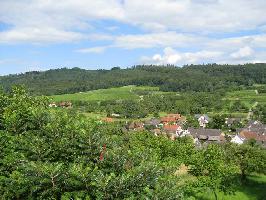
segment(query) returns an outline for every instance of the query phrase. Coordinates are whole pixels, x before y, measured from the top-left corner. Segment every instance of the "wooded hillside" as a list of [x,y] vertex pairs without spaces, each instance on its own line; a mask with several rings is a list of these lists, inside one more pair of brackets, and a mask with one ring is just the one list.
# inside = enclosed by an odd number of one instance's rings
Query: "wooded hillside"
[[218,89],[222,89],[238,87],[242,85],[249,86],[247,85],[266,83],[266,64],[225,65],[210,64],[206,65],[195,65],[185,66],[181,68],[172,66],[135,66],[125,69],[121,69],[118,67],[113,68],[110,70],[88,70],[77,68],[69,69],[65,68],[40,72],[34,71],[23,74],[19,74],[0,77],[0,83],[4,88],[6,90],[10,90],[13,85],[18,85],[23,84],[28,88],[31,93],[38,95],[43,94],[47,95],[71,93],[106,88],[129,85],[148,86],[158,86],[163,91],[214,91]]

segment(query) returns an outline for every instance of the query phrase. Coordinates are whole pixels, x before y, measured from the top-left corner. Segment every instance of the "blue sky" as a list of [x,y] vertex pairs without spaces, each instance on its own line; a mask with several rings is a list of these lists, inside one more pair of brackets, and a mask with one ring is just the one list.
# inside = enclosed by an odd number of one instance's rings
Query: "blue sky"
[[262,0],[160,0],[67,0],[0,0],[0,75],[36,70],[43,70],[62,67],[80,67],[90,69],[104,68],[108,69],[115,66],[128,67],[137,64],[173,64],[180,66],[185,64],[220,63],[229,63],[234,64],[243,63],[266,62],[266,1]]

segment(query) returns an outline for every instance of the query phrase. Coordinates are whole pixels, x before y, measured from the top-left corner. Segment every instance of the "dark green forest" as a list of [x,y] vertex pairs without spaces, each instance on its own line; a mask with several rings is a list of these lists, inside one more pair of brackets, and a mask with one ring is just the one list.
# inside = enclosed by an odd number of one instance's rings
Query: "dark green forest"
[[88,70],[77,68],[69,69],[65,68],[40,72],[36,71],[19,74],[0,77],[0,83],[6,91],[10,91],[13,85],[24,85],[28,88],[30,93],[37,95],[47,95],[73,93],[98,89],[123,86],[127,85],[148,86],[158,86],[163,91],[195,91],[210,92],[227,89],[236,89],[241,86],[250,86],[255,83],[259,84],[266,82],[266,64],[225,65],[209,64],[205,65],[191,65],[182,67],[168,66],[135,66],[125,69],[120,69],[119,67],[115,67],[110,70],[105,70],[101,69],[97,70]]

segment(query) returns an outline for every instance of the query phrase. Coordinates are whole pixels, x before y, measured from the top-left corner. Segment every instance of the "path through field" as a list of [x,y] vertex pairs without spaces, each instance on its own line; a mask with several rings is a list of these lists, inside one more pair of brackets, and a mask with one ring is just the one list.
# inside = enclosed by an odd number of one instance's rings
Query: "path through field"
[[258,102],[255,102],[249,110],[247,117],[247,120],[250,120],[252,115],[253,115],[253,113],[252,109],[256,107],[258,104]]

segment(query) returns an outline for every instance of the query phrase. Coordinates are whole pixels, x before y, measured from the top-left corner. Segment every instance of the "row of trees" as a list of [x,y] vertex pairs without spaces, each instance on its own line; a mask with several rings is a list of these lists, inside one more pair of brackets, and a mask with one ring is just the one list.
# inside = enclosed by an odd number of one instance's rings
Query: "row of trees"
[[[52,111],[47,107],[48,103],[46,98],[29,96],[23,89],[16,88],[10,93],[0,93],[0,119],[1,123],[0,132],[0,199],[7,199],[195,199],[199,193],[207,188],[211,189],[217,198],[217,191],[228,193],[234,192],[236,186],[252,172],[265,173],[266,165],[266,151],[256,146],[235,146],[231,144],[221,145],[210,145],[203,149],[195,149],[191,138],[182,138],[175,141],[171,141],[164,137],[156,137],[147,132],[131,133],[123,131],[119,124],[99,124],[94,121],[90,121],[85,117],[63,111]],[[186,166],[184,171],[180,166]]]

